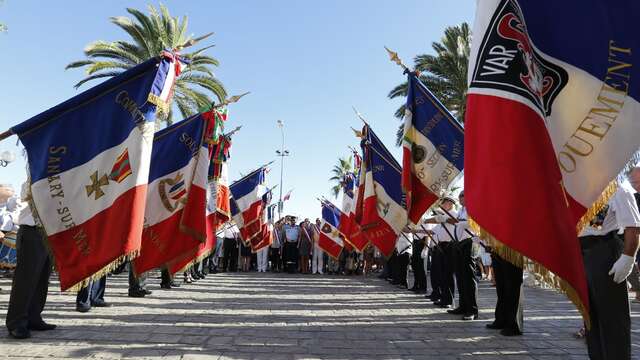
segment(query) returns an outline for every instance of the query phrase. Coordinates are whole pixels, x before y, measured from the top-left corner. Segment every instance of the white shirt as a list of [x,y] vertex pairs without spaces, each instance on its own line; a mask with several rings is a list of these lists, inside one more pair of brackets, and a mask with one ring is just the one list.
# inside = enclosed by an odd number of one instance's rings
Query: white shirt
[[404,235],[400,235],[396,242],[396,249],[399,255],[407,254],[407,252],[410,256],[412,253],[412,243],[407,238],[411,239],[412,235],[411,233],[407,234],[408,233],[404,233]]
[[618,186],[618,189],[608,202],[608,208],[601,227],[598,228],[588,225],[584,229],[579,236],[598,236],[605,235],[616,230],[621,231],[628,227],[640,227],[640,215],[635,198],[632,192],[622,186]]
[[[434,227],[433,230],[435,234],[434,235],[435,240],[439,242],[439,243],[450,242],[452,241],[452,236],[455,236],[456,230],[456,226],[452,224],[446,223],[441,223]],[[457,218],[457,213],[454,209],[448,212],[455,218]]]
[[466,207],[462,207],[460,211],[457,216],[457,218],[459,221],[455,226],[457,239],[460,241],[470,238],[474,239],[474,242],[477,238],[476,234],[472,237],[469,233],[473,233],[469,225],[468,221],[468,216],[467,212]]
[[21,187],[21,198],[23,205],[20,210],[18,217],[18,224],[20,225],[35,226],[35,221],[31,210],[29,205],[29,201],[31,197],[30,186],[28,182],[24,182]]
[[234,225],[226,228],[223,233],[224,238],[230,238],[234,239],[236,236],[236,231],[233,231],[237,229],[238,228]]

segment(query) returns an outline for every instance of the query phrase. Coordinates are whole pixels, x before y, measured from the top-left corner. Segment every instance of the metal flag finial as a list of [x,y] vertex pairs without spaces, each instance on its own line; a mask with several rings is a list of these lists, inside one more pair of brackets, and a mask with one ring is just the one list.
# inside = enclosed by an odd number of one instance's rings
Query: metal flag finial
[[[402,61],[399,57],[397,52],[391,51],[388,47],[384,46],[385,49],[388,53],[391,61],[395,63],[401,67],[407,72],[411,72],[411,71]],[[414,71],[418,77],[420,73],[416,70],[417,71]]]
[[221,102],[221,103],[213,105],[212,108],[220,108],[229,105],[229,104],[238,102],[241,98],[248,94],[250,94],[250,92],[246,92],[244,93],[239,95],[235,95],[228,98]]
[[354,107],[356,106],[352,106],[353,109],[356,115],[364,124],[368,124],[366,120],[362,114]]

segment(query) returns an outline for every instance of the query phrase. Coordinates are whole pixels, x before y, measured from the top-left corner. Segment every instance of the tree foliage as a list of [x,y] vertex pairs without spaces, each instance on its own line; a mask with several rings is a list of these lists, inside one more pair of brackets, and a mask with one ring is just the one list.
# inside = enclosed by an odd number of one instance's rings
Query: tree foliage
[[[110,21],[130,36],[130,40],[119,40],[111,42],[98,40],[86,46],[84,52],[86,59],[73,62],[67,65],[65,69],[84,68],[87,75],[74,86],[78,88],[86,83],[94,80],[113,77],[132,67],[158,55],[164,50],[178,50],[192,46],[210,37],[213,33],[195,37],[187,33],[188,17],[172,17],[168,9],[161,4],[157,10],[154,6],[148,5],[148,14],[133,8],[125,9],[131,17],[123,16],[111,17]],[[223,85],[215,76],[211,68],[219,66],[218,59],[203,54],[215,45],[209,45],[190,52],[181,52],[181,56],[191,62],[177,79],[174,96],[174,104],[184,119],[215,102],[213,98],[220,102],[226,98],[227,94]],[[173,109],[164,120],[169,125],[172,121]]]
[[[466,106],[466,98],[468,86],[467,81],[467,72],[470,53],[471,33],[468,23],[463,23],[457,26],[447,27],[440,42],[432,42],[432,49],[436,55],[425,54],[417,55],[414,59],[414,69],[420,72],[419,78],[446,107],[457,117],[459,121],[464,122]],[[392,99],[399,97],[406,98],[408,90],[408,83],[404,82],[390,91],[388,97]],[[394,114],[401,120],[404,115],[405,106],[403,104]],[[402,139],[402,124],[397,134],[397,146],[401,145]]]

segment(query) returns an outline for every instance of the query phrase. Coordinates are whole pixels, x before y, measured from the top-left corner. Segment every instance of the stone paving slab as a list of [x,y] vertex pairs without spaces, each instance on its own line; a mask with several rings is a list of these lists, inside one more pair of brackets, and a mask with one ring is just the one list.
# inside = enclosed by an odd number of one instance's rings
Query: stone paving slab
[[[525,335],[517,338],[506,338],[484,327],[493,317],[496,290],[483,281],[479,290],[480,321],[466,322],[435,307],[423,298],[372,277],[361,277],[244,273],[212,274],[203,280],[171,290],[160,290],[156,273],[148,279],[153,295],[141,299],[127,297],[127,273],[108,278],[106,300],[114,305],[110,308],[95,308],[84,314],[75,311],[75,295],[60,292],[58,281],[52,281],[45,314],[46,320],[60,326],[55,331],[35,333],[30,340],[15,341],[0,333],[0,358],[137,359],[411,359],[513,359],[524,360],[587,359],[584,341],[572,338],[582,323],[579,314],[566,298],[551,290],[525,288]],[[634,359],[640,359],[640,305],[632,304],[632,318]],[[10,279],[0,279],[0,317],[5,317],[9,297]]]

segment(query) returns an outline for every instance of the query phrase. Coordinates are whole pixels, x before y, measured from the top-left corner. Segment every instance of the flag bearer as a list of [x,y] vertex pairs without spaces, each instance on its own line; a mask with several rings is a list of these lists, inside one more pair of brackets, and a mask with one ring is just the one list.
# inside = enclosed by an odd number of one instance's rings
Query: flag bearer
[[586,336],[589,355],[592,359],[618,359],[622,360],[631,358],[631,323],[627,285],[625,281],[631,272],[639,245],[640,223],[640,216],[633,193],[619,185],[617,191],[589,226],[585,227],[579,237],[581,245],[589,294],[591,329],[586,331]]

